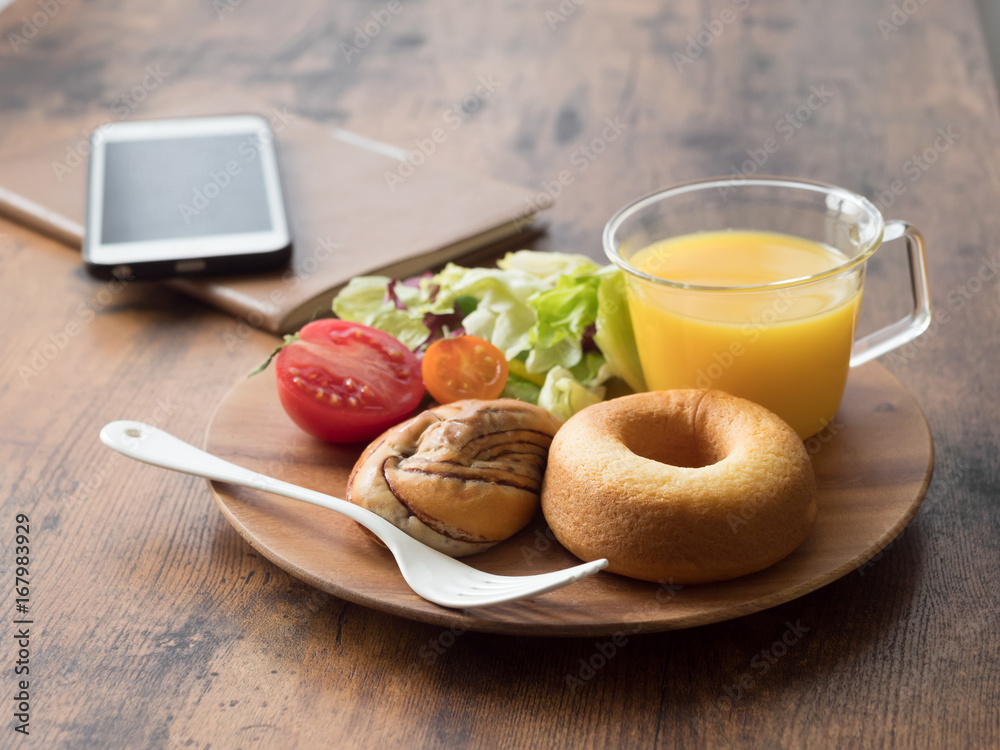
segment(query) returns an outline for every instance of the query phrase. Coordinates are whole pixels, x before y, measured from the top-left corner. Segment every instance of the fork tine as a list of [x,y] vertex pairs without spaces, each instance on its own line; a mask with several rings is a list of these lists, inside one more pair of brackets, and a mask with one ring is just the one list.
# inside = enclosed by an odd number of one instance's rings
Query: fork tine
[[500,596],[507,592],[522,590],[561,581],[562,577],[545,575],[510,581],[503,581],[472,577],[449,581],[439,581],[435,584],[444,591],[453,596]]
[[586,567],[581,566],[540,574],[523,576],[509,577],[497,576],[490,579],[490,584],[501,586],[508,583],[512,584],[516,583],[527,584],[533,581],[542,581],[550,578],[555,579],[571,578],[576,579],[584,577],[605,567],[605,565],[595,568],[594,564],[587,564]]
[[[560,571],[532,576],[510,577],[494,576],[474,582],[487,585],[472,587],[468,585],[474,581],[467,580],[461,589],[435,595],[433,601],[443,606],[458,608],[474,608],[510,602],[547,593],[568,585],[607,567],[608,560],[601,559]],[[502,581],[504,577],[512,580]]]
[[494,576],[477,580],[473,579],[467,581],[465,585],[475,591],[484,593],[509,591],[542,585],[552,582],[558,582],[564,580],[579,580],[566,575],[563,571],[557,571],[552,573],[518,577],[508,577]]
[[543,586],[532,586],[498,593],[494,592],[474,592],[468,590],[454,594],[447,603],[441,601],[437,603],[455,608],[470,609],[498,605],[535,597],[559,589],[571,581],[563,582],[555,581]]

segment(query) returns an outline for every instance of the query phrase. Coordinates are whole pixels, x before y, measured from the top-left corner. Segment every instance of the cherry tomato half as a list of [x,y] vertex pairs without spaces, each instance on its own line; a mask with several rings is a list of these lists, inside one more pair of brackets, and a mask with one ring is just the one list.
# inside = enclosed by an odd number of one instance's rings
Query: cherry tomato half
[[433,398],[441,404],[463,399],[491,399],[499,397],[505,386],[508,375],[508,364],[503,354],[496,346],[478,337],[466,335],[437,341],[430,345],[424,355],[421,368],[425,386]]
[[287,414],[302,429],[320,439],[338,443],[370,440],[410,415],[422,399],[424,392],[418,358],[393,336],[372,327],[336,319],[324,319],[309,323],[300,330],[299,339],[281,349],[276,358],[277,383],[280,400]]

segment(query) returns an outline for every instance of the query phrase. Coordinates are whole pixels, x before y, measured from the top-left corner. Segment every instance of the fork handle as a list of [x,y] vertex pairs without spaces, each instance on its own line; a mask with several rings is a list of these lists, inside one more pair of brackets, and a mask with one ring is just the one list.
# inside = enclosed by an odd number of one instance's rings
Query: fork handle
[[349,517],[377,534],[388,544],[396,528],[386,520],[366,509],[341,499],[266,476],[223,460],[150,425],[130,420],[120,420],[108,424],[101,429],[100,438],[105,445],[130,458],[165,469],[268,492],[313,504]]

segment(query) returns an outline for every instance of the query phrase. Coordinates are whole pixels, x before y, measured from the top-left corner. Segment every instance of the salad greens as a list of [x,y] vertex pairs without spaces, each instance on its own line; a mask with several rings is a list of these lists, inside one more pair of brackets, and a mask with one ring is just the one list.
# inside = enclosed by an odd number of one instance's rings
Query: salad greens
[[510,375],[503,395],[535,403],[564,419],[588,405],[602,401],[613,378],[618,378],[634,391],[645,390],[620,270],[613,265],[599,266],[583,255],[523,250],[507,254],[494,268],[467,268],[449,263],[440,273],[402,281],[383,276],[356,277],[334,298],[333,309],[339,318],[380,328],[416,351],[440,337],[464,332],[487,340],[502,350],[510,363]]

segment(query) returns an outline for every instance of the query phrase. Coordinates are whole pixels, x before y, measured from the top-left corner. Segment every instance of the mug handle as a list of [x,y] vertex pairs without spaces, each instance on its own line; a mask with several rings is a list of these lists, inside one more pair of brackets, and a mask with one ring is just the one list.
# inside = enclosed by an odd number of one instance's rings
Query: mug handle
[[890,221],[885,224],[883,242],[906,238],[913,304],[913,308],[907,316],[854,342],[850,363],[851,368],[862,365],[914,339],[927,329],[931,321],[931,312],[923,236],[916,228],[903,221]]

